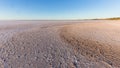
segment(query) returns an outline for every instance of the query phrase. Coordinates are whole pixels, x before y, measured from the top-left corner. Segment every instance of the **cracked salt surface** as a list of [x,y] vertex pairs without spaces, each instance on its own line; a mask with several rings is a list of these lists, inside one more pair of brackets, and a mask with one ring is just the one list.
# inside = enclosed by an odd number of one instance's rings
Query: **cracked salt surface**
[[[94,42],[89,40],[86,40],[86,38],[93,39],[100,41],[99,39],[103,40],[102,39],[101,37],[97,37],[97,36],[101,36],[103,34],[98,34],[102,32],[95,33],[91,31],[92,29],[89,31],[88,32],[89,28],[86,29],[86,33],[85,34],[84,26],[81,26],[80,22],[78,25],[78,29],[73,23],[73,27],[69,27],[69,25],[66,25],[68,27],[65,29],[63,28],[65,25],[53,25],[49,24],[49,28],[48,25],[42,26],[38,25],[38,22],[35,26],[34,23],[34,21],[32,25],[27,24],[19,26],[19,25],[11,27],[13,26],[11,26],[6,28],[0,29],[0,68],[42,68],[112,68],[112,65],[117,64],[117,61],[112,61],[114,62],[109,61],[106,57],[106,55],[104,56],[104,54],[103,50],[105,50],[107,52],[106,50],[107,48],[108,47],[103,48],[101,52],[100,52],[100,48],[97,48],[102,45],[104,46],[104,45],[98,42]],[[63,40],[60,35],[62,31],[65,31],[62,36],[65,36]],[[120,57],[118,57],[114,58],[113,56],[113,60]],[[72,31],[71,31],[72,29],[70,28],[76,28]],[[77,39],[80,38],[82,37],[85,39]],[[104,58],[106,58],[107,61],[104,61]],[[119,38],[115,37],[118,38],[114,40],[119,40]],[[105,32],[104,34],[108,36]],[[94,22],[96,23],[98,22],[96,21]],[[82,30],[78,30],[82,28]],[[105,53],[108,54],[107,57],[109,54],[109,53]],[[89,25],[85,26],[88,27]],[[93,23],[92,27],[94,25]],[[68,31],[67,33],[65,32]],[[94,45],[93,47],[91,46]],[[97,51],[92,51],[95,50]],[[95,21],[91,21],[93,22]],[[88,24],[87,22],[86,24]],[[82,34],[83,32],[83,36]],[[109,41],[108,39],[107,41]],[[93,33],[90,33],[91,32]],[[89,47],[90,46],[92,47]],[[111,53],[110,54],[111,56]],[[99,56],[96,56],[97,55]],[[96,59],[98,60],[95,60]],[[94,61],[91,61],[92,60]]]
[[[9,68],[7,63],[5,59],[7,58],[3,58],[3,54],[4,52],[5,54],[4,55],[6,55],[6,57],[10,54],[8,54],[4,51],[10,47],[9,45],[6,46],[5,44],[8,44],[10,38],[12,38],[14,35],[15,34],[18,32],[21,32],[33,27],[30,26],[28,27],[24,27],[20,28],[22,27],[17,27],[15,30],[14,28],[8,29],[4,29],[4,26],[3,29],[0,30],[0,65],[1,67],[0,68]],[[8,25],[8,24],[7,23],[7,25]],[[1,25],[0,24],[0,26],[1,26]],[[6,49],[6,47],[7,47],[7,48]]]

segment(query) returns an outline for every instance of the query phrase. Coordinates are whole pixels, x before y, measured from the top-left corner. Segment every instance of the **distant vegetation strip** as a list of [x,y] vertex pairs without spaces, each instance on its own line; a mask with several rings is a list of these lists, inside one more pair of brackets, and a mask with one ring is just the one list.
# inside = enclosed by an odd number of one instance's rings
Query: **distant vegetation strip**
[[107,18],[104,20],[120,20],[120,17],[115,17],[117,18]]
[[113,18],[105,18],[101,19],[97,18],[98,19],[92,19],[95,20],[120,20],[120,17],[115,17]]

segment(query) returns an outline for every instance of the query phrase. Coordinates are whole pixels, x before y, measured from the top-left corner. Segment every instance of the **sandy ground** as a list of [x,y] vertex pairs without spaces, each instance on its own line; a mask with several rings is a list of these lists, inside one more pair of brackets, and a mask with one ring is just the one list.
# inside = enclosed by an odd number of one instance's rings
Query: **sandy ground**
[[83,21],[0,21],[0,68],[120,68],[120,21],[116,21],[98,20],[85,20]]

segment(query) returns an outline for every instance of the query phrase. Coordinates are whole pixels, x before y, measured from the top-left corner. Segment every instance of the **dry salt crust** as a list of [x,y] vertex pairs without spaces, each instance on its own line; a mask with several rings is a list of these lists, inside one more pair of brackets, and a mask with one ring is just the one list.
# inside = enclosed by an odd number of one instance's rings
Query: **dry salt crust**
[[[0,21],[0,68],[120,68],[120,25],[119,21],[99,20],[83,20],[81,21]],[[5,22],[5,24],[1,23]]]

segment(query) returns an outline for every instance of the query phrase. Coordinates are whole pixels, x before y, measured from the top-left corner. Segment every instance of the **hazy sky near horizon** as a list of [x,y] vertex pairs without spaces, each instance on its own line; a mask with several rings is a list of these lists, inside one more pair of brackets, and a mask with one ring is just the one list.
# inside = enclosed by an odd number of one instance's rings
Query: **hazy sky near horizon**
[[98,18],[115,17],[119,17],[120,15],[120,0],[0,0],[0,19],[85,19]]

